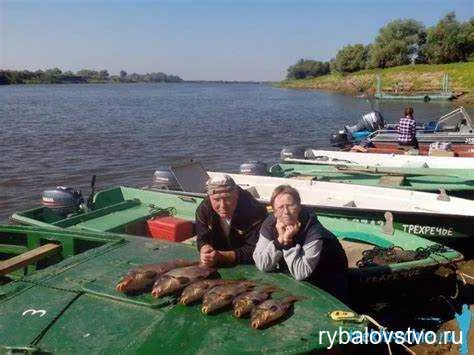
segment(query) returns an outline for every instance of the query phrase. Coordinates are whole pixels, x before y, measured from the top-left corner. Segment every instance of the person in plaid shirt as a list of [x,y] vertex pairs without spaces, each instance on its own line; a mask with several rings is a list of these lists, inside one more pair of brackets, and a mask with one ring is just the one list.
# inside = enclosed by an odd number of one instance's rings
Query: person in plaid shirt
[[405,117],[401,118],[398,124],[397,128],[398,132],[398,136],[397,141],[399,145],[410,146],[416,149],[419,149],[418,142],[416,136],[416,122],[413,116],[414,111],[412,107],[406,107],[404,111]]

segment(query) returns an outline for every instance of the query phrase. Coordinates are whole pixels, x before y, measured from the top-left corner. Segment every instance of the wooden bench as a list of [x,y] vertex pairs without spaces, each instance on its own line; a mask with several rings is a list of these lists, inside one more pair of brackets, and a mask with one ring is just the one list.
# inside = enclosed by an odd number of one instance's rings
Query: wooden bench
[[24,253],[1,262],[0,263],[0,276],[4,275],[47,257],[52,254],[59,252],[61,248],[61,245],[50,243],[44,245]]

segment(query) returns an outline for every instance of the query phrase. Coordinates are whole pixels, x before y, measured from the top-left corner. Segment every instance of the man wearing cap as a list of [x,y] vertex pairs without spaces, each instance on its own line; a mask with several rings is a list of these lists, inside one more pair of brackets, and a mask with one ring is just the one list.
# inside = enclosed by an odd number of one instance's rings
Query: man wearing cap
[[211,266],[253,263],[252,255],[258,239],[260,227],[267,214],[266,208],[261,204],[247,191],[241,189],[230,176],[223,174],[218,174],[209,179],[206,184],[208,196],[204,199],[197,209],[196,216],[197,245],[200,252],[200,260],[205,264]]

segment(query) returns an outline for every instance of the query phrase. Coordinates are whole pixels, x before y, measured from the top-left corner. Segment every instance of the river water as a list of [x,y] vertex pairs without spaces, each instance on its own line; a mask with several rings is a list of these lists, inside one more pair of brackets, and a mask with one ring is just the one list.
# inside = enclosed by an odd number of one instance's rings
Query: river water
[[[241,163],[251,160],[262,160],[268,163],[277,161],[282,147],[298,145],[316,147],[329,147],[329,134],[347,124],[355,124],[363,113],[371,110],[371,104],[366,100],[334,93],[287,90],[261,84],[183,84],[63,85],[21,85],[0,87],[0,221],[5,219],[14,212],[37,205],[43,190],[63,185],[80,188],[87,196],[91,175],[97,174],[97,188],[119,185],[148,186],[157,167],[192,158],[199,161],[208,170],[237,171]],[[418,121],[428,121],[449,111],[453,107],[449,104],[413,103]],[[388,121],[397,121],[403,109],[401,102],[387,102],[378,107]]]
[[[43,190],[65,185],[80,188],[87,197],[91,175],[97,174],[97,189],[118,185],[141,186],[150,185],[155,168],[192,158],[201,162],[206,169],[236,172],[241,163],[251,160],[261,160],[268,163],[277,162],[283,146],[329,147],[329,134],[347,124],[355,124],[362,114],[371,110],[371,105],[367,100],[334,93],[280,89],[265,84],[181,84],[68,85],[0,86],[0,221],[5,220],[14,212],[37,206]],[[379,314],[393,326],[401,326],[402,319],[408,318],[410,325],[422,318],[435,319],[450,319],[453,313],[443,300],[410,302],[400,296],[397,303],[370,305],[369,312]],[[440,117],[454,108],[452,103],[418,103],[414,102],[415,116],[420,123]],[[403,110],[404,102],[385,102],[376,106],[390,123],[397,121]]]

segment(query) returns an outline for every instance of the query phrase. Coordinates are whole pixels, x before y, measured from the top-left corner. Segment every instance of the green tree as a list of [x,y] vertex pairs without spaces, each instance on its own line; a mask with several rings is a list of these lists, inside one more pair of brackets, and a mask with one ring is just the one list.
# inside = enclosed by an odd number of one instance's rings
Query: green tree
[[99,75],[99,79],[102,81],[108,81],[109,79],[109,75],[108,71],[104,69],[105,70],[100,70]]
[[383,68],[409,64],[417,58],[420,48],[423,44],[425,29],[423,24],[417,21],[410,19],[405,20],[399,19],[390,22],[379,30],[379,33],[369,51],[368,58],[368,66],[372,68]]
[[75,74],[79,76],[86,82],[94,81],[98,81],[99,79],[99,72],[94,70],[86,69],[82,69]]
[[128,76],[127,72],[125,70],[121,70],[120,73],[120,80],[122,81],[126,81]]
[[41,82],[46,83],[56,83],[60,82],[60,76],[62,75],[62,71],[58,68],[52,68],[54,69],[49,69],[45,70],[41,77]]
[[356,44],[354,45],[348,45],[339,50],[334,61],[333,67],[336,71],[343,72],[354,72],[366,68],[367,64],[368,52],[368,48],[362,44]]
[[428,28],[426,43],[423,48],[423,53],[426,57],[429,63],[437,64],[464,61],[466,61],[473,49],[474,43],[474,30],[473,19],[463,24],[456,20],[456,16],[454,12],[450,12],[443,17],[435,26]]
[[309,60],[299,59],[297,63],[291,66],[287,70],[287,78],[292,79],[301,79],[320,76],[328,74],[330,70],[328,62],[324,62]]

